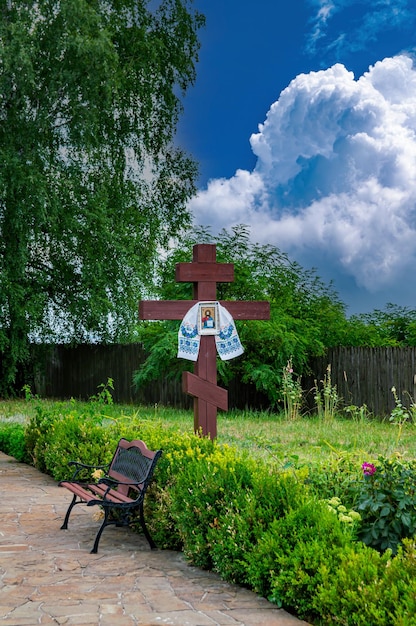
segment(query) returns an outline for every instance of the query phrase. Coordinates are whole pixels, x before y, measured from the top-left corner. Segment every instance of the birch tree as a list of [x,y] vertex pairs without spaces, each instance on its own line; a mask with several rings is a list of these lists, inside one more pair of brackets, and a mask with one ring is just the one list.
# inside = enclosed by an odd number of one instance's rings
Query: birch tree
[[5,394],[16,381],[17,372],[27,362],[30,340],[52,341],[120,340],[127,336],[137,314],[137,302],[144,295],[157,251],[191,221],[185,205],[195,191],[196,164],[173,143],[181,108],[181,98],[194,80],[199,45],[197,35],[204,18],[192,9],[192,0],[12,0],[0,0],[0,358],[1,366],[0,393]]

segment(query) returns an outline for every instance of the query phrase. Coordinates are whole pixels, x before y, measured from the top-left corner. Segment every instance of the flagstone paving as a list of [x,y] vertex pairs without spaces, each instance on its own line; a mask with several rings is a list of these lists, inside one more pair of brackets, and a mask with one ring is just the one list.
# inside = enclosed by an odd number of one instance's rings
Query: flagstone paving
[[68,531],[59,530],[71,495],[49,477],[0,453],[0,626],[31,626],[53,624],[72,626],[153,626],[160,625],[191,626],[301,626],[306,624],[251,592],[223,581],[215,574],[187,565],[181,553],[164,550],[151,551],[145,538],[127,529],[109,527],[104,531],[97,554],[90,554],[98,523],[93,519],[91,510],[80,506],[72,513]]

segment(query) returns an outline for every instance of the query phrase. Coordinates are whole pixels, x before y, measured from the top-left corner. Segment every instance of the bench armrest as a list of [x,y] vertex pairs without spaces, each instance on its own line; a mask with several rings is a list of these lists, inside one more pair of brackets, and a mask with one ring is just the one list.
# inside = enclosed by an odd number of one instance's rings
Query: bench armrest
[[97,470],[101,469],[104,470],[108,470],[110,464],[109,463],[104,465],[94,465],[84,464],[80,462],[76,461],[69,461],[68,466],[72,466],[75,468],[73,474],[71,478],[72,481],[75,480],[78,475],[78,474],[84,470],[93,470],[91,469]]

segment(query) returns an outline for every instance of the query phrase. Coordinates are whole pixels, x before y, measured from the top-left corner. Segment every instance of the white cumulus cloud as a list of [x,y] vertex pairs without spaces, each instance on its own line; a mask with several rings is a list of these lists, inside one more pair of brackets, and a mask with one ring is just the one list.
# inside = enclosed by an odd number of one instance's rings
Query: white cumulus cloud
[[250,140],[257,162],[253,172],[240,170],[230,179],[213,180],[190,204],[196,222],[211,225],[214,230],[240,223],[249,224],[256,241],[273,243],[299,260],[306,259],[319,269],[324,259],[337,271],[353,277],[357,285],[374,292],[395,284],[405,276],[412,277],[416,269],[416,70],[409,56],[401,55],[378,62],[358,79],[340,63],[326,70],[298,75],[270,107],[264,122]]

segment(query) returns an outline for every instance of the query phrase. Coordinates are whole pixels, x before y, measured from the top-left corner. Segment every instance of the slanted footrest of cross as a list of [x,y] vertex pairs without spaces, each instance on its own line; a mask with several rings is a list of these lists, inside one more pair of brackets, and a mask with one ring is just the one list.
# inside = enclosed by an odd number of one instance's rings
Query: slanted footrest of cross
[[184,392],[196,398],[198,398],[222,410],[227,411],[228,409],[228,391],[189,372],[183,372],[182,379],[182,388]]

